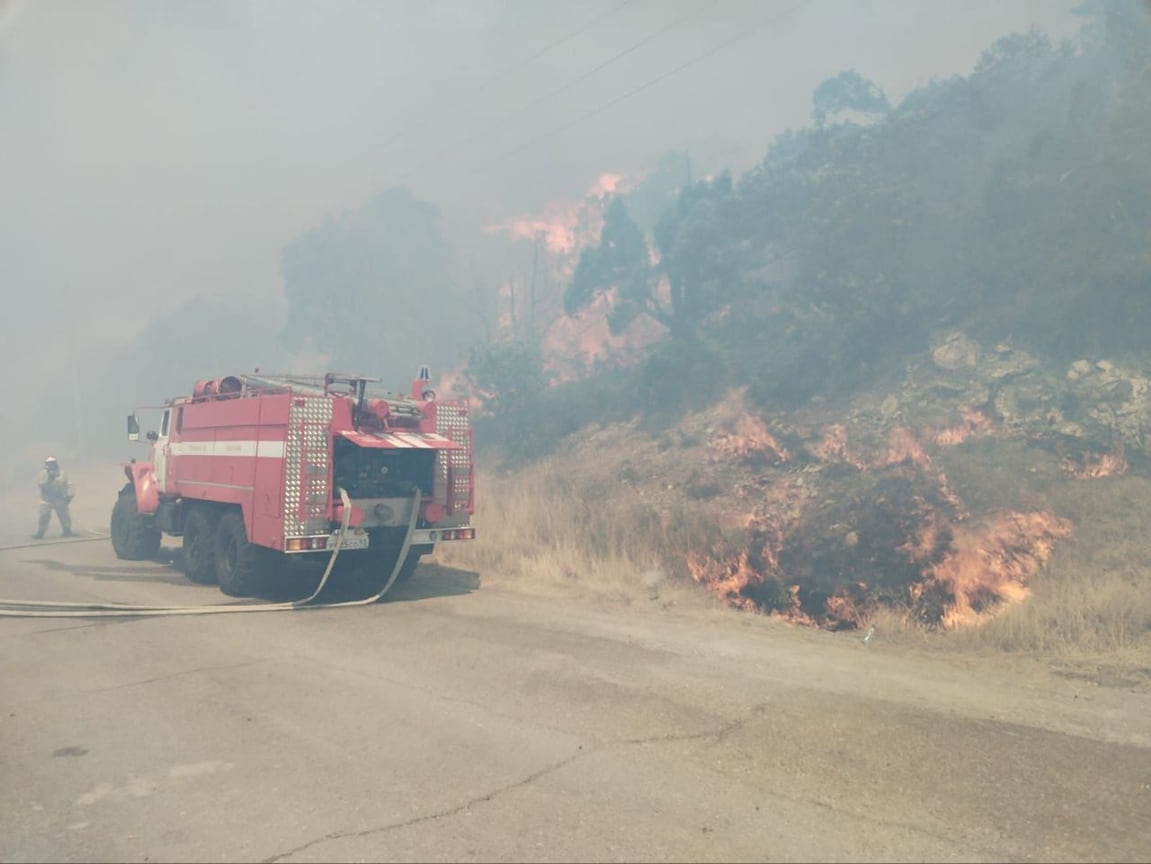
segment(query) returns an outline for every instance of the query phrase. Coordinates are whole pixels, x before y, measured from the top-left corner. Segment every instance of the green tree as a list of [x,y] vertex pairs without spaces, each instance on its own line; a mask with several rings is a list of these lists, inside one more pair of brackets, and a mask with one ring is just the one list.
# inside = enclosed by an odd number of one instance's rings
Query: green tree
[[646,238],[629,215],[623,199],[614,197],[606,209],[599,246],[584,249],[564,297],[567,313],[574,314],[601,295],[610,294],[609,324],[613,332],[621,332],[643,314],[662,324],[676,340],[690,337],[725,300],[725,292],[738,281],[739,259],[729,248],[736,212],[731,177],[725,174],[713,181],[705,181],[683,189],[656,224],[653,233],[659,262],[654,264]]
[[495,416],[522,419],[537,409],[540,396],[550,384],[550,377],[545,370],[543,357],[538,347],[521,342],[499,342],[473,346],[464,374],[476,395],[481,399],[485,410]]
[[890,107],[886,96],[881,88],[852,69],[843,71],[837,75],[821,83],[813,93],[812,119],[818,127],[823,127],[828,119],[847,111],[856,112],[867,115],[885,114]]
[[605,210],[599,245],[582,251],[572,278],[565,292],[564,300],[565,310],[573,315],[605,293],[611,293],[612,306],[609,315],[609,324],[614,333],[624,329],[644,310],[658,316],[659,310],[655,296],[656,274],[651,265],[649,248],[642,232],[630,216],[623,198],[617,196],[610,200]]

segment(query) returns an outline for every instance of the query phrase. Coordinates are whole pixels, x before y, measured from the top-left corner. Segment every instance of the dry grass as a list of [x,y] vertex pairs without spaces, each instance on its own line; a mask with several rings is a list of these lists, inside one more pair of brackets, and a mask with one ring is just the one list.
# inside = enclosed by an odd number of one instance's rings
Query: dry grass
[[[719,530],[698,511],[658,511],[634,488],[622,485],[591,500],[575,480],[571,466],[553,460],[512,476],[482,478],[476,522],[480,538],[474,543],[440,548],[436,555],[446,564],[479,570],[486,580],[537,593],[576,594],[629,604],[652,602],[698,608],[715,608],[717,599],[686,577],[684,566],[688,550],[715,550],[723,541]],[[1151,480],[1129,477],[1061,483],[1049,496],[1050,507],[1074,522],[1074,537],[1059,544],[1049,566],[1034,578],[1029,599],[1003,610],[980,625],[947,632],[929,631],[894,609],[880,609],[869,622],[886,641],[918,649],[967,653],[1014,653],[1072,665],[1090,663],[1151,670],[1151,540],[1143,528],[1151,522]]]
[[545,463],[510,477],[481,476],[477,493],[477,539],[474,543],[440,546],[436,558],[444,564],[480,570],[487,582],[512,584],[518,589],[548,593],[575,591],[583,595],[631,602],[692,603],[701,606],[716,605],[709,595],[684,582],[682,568],[687,549],[712,542],[714,532],[706,522],[681,511],[662,513],[645,502],[637,491],[623,487],[604,498],[590,499],[553,463]]
[[1060,482],[1047,489],[1044,504],[1073,523],[1073,537],[1058,543],[1049,565],[1032,579],[1030,596],[1022,602],[1008,606],[979,625],[945,632],[928,632],[894,610],[881,610],[872,621],[888,641],[916,648],[974,654],[1012,654],[1031,657],[1067,668],[1119,671],[1123,676],[1136,671],[1144,679],[1151,678],[1151,540],[1144,527],[1151,521],[1151,480],[1135,476]]
[[1088,657],[1112,654],[1143,654],[1142,664],[1151,666],[1151,540],[1146,527],[1151,521],[1151,480],[1138,476],[1062,482],[1051,490],[1050,507],[1075,525],[1072,538],[1059,544],[1048,567],[1033,580],[1031,598],[1005,611],[979,628],[950,634],[948,641],[959,647],[979,647],[1071,657]]

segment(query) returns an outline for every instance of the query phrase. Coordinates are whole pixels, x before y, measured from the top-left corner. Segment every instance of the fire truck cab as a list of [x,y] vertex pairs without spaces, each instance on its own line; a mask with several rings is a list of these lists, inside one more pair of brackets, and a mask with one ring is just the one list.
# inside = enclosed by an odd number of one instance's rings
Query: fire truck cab
[[[228,595],[245,596],[258,592],[290,556],[325,556],[340,540],[340,558],[388,576],[410,531],[409,552],[398,577],[405,580],[437,542],[475,539],[470,520],[475,505],[470,415],[466,401],[440,401],[431,389],[428,368],[423,366],[408,396],[375,391],[378,379],[329,373],[322,378],[246,375],[197,382],[190,395],[169,400],[161,407],[158,429],[145,435],[151,443],[152,460],[124,464],[127,480],[112,511],[110,540],[121,559],[148,559],[158,552],[162,534],[181,537],[186,575],[196,583],[217,583]],[[128,418],[128,440],[140,440],[140,425],[135,414]]]

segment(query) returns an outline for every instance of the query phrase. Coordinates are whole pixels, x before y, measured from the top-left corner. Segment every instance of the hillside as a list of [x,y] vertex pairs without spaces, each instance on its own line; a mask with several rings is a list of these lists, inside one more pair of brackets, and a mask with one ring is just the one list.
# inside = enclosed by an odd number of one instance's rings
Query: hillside
[[1151,650],[1151,574],[1143,526],[1151,515],[1151,484],[1143,447],[1151,419],[1151,380],[1141,371],[1086,357],[1063,366],[1046,364],[1006,344],[984,347],[960,333],[942,334],[933,350],[909,363],[899,380],[836,402],[818,400],[802,409],[774,412],[750,411],[744,391],[732,390],[707,410],[687,413],[654,435],[634,421],[596,424],[571,437],[548,458],[492,478],[483,485],[478,523],[484,540],[445,559],[550,590],[592,591],[631,603],[705,591],[726,605],[832,629],[880,627],[885,634],[923,626],[957,639],[978,630],[974,645],[1075,653]]
[[1151,21],[1144,3],[1083,4],[1088,23],[1078,41],[1054,45],[1035,32],[1004,38],[988,49],[970,76],[929,83],[893,106],[878,86],[851,69],[825,82],[813,95],[812,126],[780,136],[759,166],[738,178],[722,174],[678,189],[657,218],[634,218],[628,189],[603,196],[596,240],[579,253],[563,290],[566,319],[600,323],[600,342],[575,381],[545,340],[503,340],[474,351],[468,379],[490,415],[480,435],[505,474],[486,495],[493,534],[500,565],[531,569],[562,553],[569,562],[553,568],[574,582],[616,560],[619,585],[689,578],[726,604],[833,629],[886,625],[958,632],[980,623],[983,637],[1014,647],[1115,649],[1149,645],[1151,572],[1138,537],[1147,514],[1151,298],[1151,152],[1135,142],[1151,139]]

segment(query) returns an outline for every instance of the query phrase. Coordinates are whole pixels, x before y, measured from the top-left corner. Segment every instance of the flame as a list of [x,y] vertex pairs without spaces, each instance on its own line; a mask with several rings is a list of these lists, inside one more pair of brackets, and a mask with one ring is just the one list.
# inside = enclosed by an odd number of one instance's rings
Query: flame
[[857,629],[863,621],[868,619],[873,611],[874,603],[869,602],[866,583],[858,582],[849,588],[842,588],[833,593],[826,601],[823,625],[830,629]]
[[601,229],[604,199],[627,188],[622,176],[614,173],[604,173],[593,182],[582,199],[575,201],[554,201],[545,206],[543,213],[515,217],[503,223],[486,226],[485,233],[503,233],[515,239],[533,241],[540,238],[545,249],[553,256],[572,259],[585,247],[597,243]]
[[790,454],[770,433],[760,418],[745,414],[737,421],[734,431],[722,433],[712,439],[710,446],[731,457],[744,458],[755,455],[765,455],[771,462],[781,463],[789,461]]
[[598,364],[609,362],[621,366],[633,365],[645,357],[648,348],[660,339],[662,334],[658,325],[646,318],[638,318],[622,333],[612,333],[608,323],[608,316],[614,301],[614,290],[595,297],[589,306],[576,316],[563,316],[556,319],[546,333],[543,346],[548,371],[553,374],[555,383],[582,378]]
[[1071,529],[1070,522],[1045,512],[1026,513],[1006,512],[980,530],[958,533],[944,559],[931,567],[923,588],[940,590],[945,601],[940,622],[946,628],[975,625],[999,611],[1003,605],[1021,602],[1029,595],[1029,580],[1048,561],[1057,539],[1067,536]]
[[[698,552],[689,553],[685,564],[693,580],[714,593],[731,606],[748,611],[763,610],[799,623],[815,624],[800,608],[797,585],[788,586],[779,560],[785,541],[798,523],[805,503],[812,493],[795,478],[782,479],[771,486],[757,506],[757,512],[747,515],[745,524],[752,541],[739,553],[711,556]],[[757,589],[773,588],[774,602],[768,608],[754,596]]]
[[[1070,534],[1070,523],[1048,512],[1002,513],[976,527],[967,527],[968,512],[943,473],[938,470],[915,435],[906,426],[893,429],[886,449],[867,461],[851,453],[843,426],[833,425],[823,428],[821,441],[811,449],[822,461],[854,464],[865,470],[922,471],[937,484],[935,495],[924,493],[913,506],[920,528],[899,547],[922,575],[907,588],[907,614],[948,629],[979,623],[1008,605],[1028,597],[1030,579],[1048,561],[1057,540]],[[796,473],[775,481],[753,512],[743,517],[749,540],[742,551],[720,555],[690,554],[686,564],[693,579],[735,608],[765,612],[791,621],[834,629],[856,628],[869,619],[880,601],[866,583],[857,582],[816,599],[802,592],[780,563],[785,544],[800,527],[805,504],[813,493]],[[781,462],[789,457],[760,420],[745,414],[732,432],[716,436],[711,445],[734,458],[762,452]],[[973,412],[963,414],[968,434],[984,434],[991,424]],[[1112,464],[1104,457],[1099,457],[1099,466]]]
[[1125,474],[1129,467],[1123,443],[1120,441],[1108,452],[1104,454],[1090,454],[1079,460],[1069,457],[1065,457],[1062,464],[1063,471],[1075,479],[1094,479],[1111,476],[1119,476]]
[[962,420],[958,425],[939,431],[934,437],[935,443],[941,446],[956,446],[969,438],[990,433],[993,428],[993,423],[983,412],[976,409],[965,406],[960,409]]
[[755,609],[757,604],[743,592],[751,585],[760,584],[764,581],[763,575],[750,564],[749,553],[745,550],[737,555],[714,558],[695,552],[689,553],[686,564],[692,579],[707,588],[733,607],[750,611]]
[[827,463],[845,463],[853,466],[860,470],[864,470],[868,467],[865,461],[853,452],[849,444],[845,427],[840,424],[833,424],[825,427],[821,430],[822,436],[818,444],[810,448],[812,455],[820,461]]
[[[609,196],[627,191],[628,184],[621,175],[609,172],[599,175],[579,200],[552,201],[539,213],[524,215],[484,228],[486,234],[501,233],[514,239],[538,242],[545,255],[546,288],[542,295],[523,302],[533,304],[541,322],[541,343],[547,368],[556,384],[584,377],[599,364],[631,365],[646,357],[647,349],[663,335],[658,325],[642,316],[622,333],[612,333],[608,323],[608,316],[616,299],[611,292],[598,296],[579,315],[569,316],[563,313],[562,289],[570,280],[583,250],[598,244],[603,226],[603,213]],[[500,286],[500,298],[508,304],[522,292],[513,277]],[[505,310],[498,323],[503,332],[515,330],[511,314]]]
[[925,468],[931,466],[931,460],[912,431],[906,427],[900,426],[892,430],[889,437],[889,447],[886,457],[879,463],[879,467],[888,467],[908,464]]

